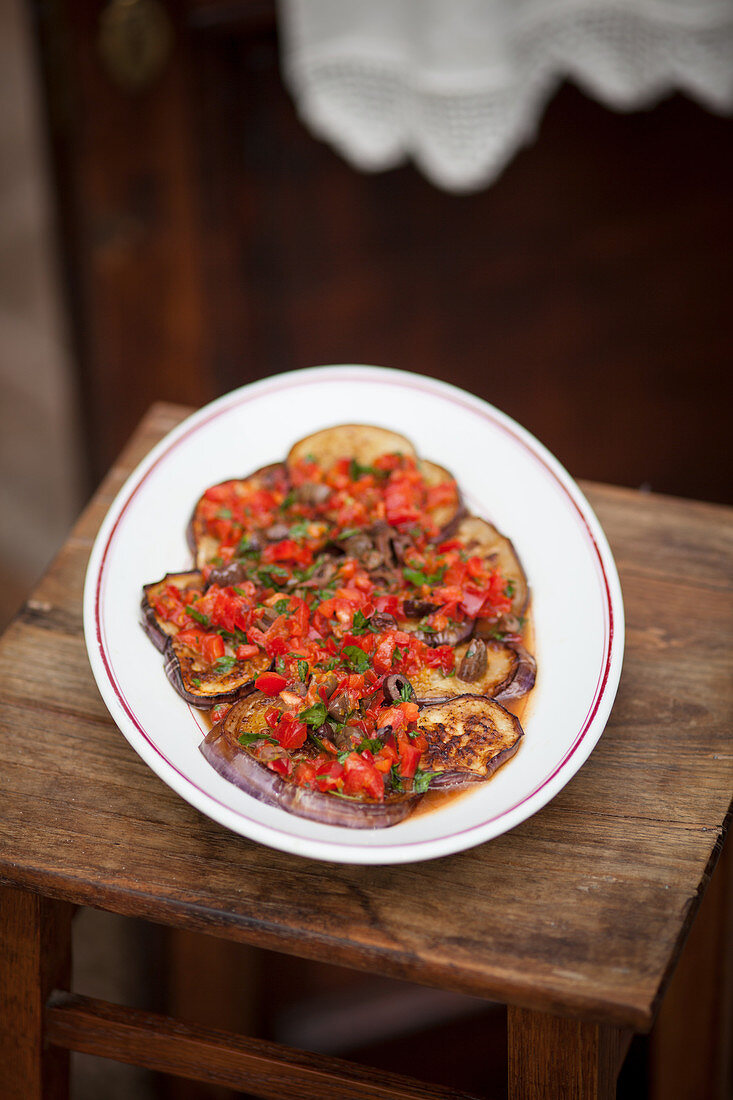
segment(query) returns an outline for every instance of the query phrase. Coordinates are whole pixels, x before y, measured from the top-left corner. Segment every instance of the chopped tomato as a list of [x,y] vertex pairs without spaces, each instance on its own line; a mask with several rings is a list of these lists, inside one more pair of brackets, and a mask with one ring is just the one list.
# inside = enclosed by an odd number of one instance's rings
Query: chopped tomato
[[343,786],[344,766],[336,761],[335,762],[318,765],[316,769],[316,787],[323,792],[336,790],[340,790]]
[[293,768],[293,763],[288,757],[278,757],[274,759],[267,761],[267,767],[271,770],[285,777],[289,775]]
[[278,726],[274,730],[274,735],[281,745],[286,749],[291,750],[301,748],[305,742],[307,737],[307,725],[297,720],[288,712],[284,712]]
[[254,682],[255,688],[267,695],[279,695],[287,682],[285,676],[281,676],[280,672],[261,672]]
[[398,751],[394,745],[388,742],[374,755],[374,765],[380,772],[384,774],[388,773],[393,765],[399,758]]
[[208,663],[212,664],[225,655],[225,646],[223,638],[218,634],[205,634],[202,639],[201,650],[203,659]]
[[373,764],[359,754],[351,753],[344,762],[344,793],[352,795],[363,792],[370,797],[381,801],[384,797],[384,782],[382,774]]
[[216,723],[220,721],[224,718],[231,708],[232,704],[228,703],[221,703],[223,704],[218,704],[211,709],[211,717],[213,722]]
[[243,644],[238,646],[235,653],[237,660],[248,660],[258,655],[260,651],[259,646],[247,644]]
[[377,611],[383,612],[391,615],[396,618],[401,618],[403,615],[403,600],[393,594],[388,596],[377,596],[374,600],[374,606]]
[[378,672],[382,673],[386,673],[390,671],[392,667],[392,659],[396,643],[394,632],[387,632],[381,638],[374,653],[373,660],[374,669]]
[[302,787],[313,787],[316,779],[316,769],[314,765],[309,762],[301,762],[296,765],[293,776],[293,780],[296,785]]
[[399,736],[397,742],[400,760],[399,767],[399,774],[404,778],[412,778],[414,775],[421,757],[424,750],[418,745],[410,741],[407,737]]

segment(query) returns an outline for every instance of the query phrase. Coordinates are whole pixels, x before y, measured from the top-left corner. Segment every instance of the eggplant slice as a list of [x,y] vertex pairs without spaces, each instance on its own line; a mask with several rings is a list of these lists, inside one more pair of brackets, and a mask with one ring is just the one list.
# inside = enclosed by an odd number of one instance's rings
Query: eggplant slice
[[452,534],[461,518],[465,515],[465,509],[459,488],[452,474],[444,468],[432,462],[421,459],[418,463],[418,468],[427,487],[430,488],[449,481],[455,486],[456,495],[454,503],[440,504],[429,512],[430,517],[439,529],[437,539],[441,540]]
[[297,442],[291,449],[285,462],[288,467],[307,458],[313,459],[322,468],[327,470],[344,457],[353,458],[360,466],[369,466],[380,456],[393,453],[402,453],[417,459],[416,450],[407,438],[390,430],[373,426],[353,424],[323,429]]
[[[245,497],[254,491],[262,490],[275,491],[280,490],[284,497],[289,489],[289,477],[285,463],[276,463],[260,468],[245,478],[231,479],[210,488],[229,487],[240,497]],[[208,532],[202,514],[202,506],[204,495],[197,502],[191,517],[187,531],[187,542],[194,556],[197,568],[201,569],[219,556],[220,542]],[[261,537],[261,531],[256,533]]]
[[254,690],[254,681],[258,675],[271,667],[271,659],[263,652],[245,661],[236,661],[228,671],[217,671],[215,666],[206,664],[197,652],[179,642],[175,636],[168,639],[165,650],[165,672],[169,681],[186,702],[201,709],[209,709],[220,703],[232,701]]
[[192,591],[199,595],[204,589],[204,581],[200,572],[196,571],[181,573],[168,573],[159,581],[143,586],[143,596],[141,606],[143,616],[142,625],[146,633],[158,650],[164,652],[168,639],[178,633],[180,628],[174,624],[159,617],[150,601],[167,585],[172,584],[183,591]]
[[[526,609],[529,598],[529,589],[525,573],[511,541],[500,533],[493,524],[474,516],[466,516],[456,527],[454,536],[464,542],[467,553],[487,559],[494,567],[499,569],[505,581],[512,585],[512,614],[517,617],[521,617]],[[477,632],[496,629],[496,623],[478,620],[482,627],[477,626]]]
[[[409,678],[419,702],[442,701],[468,694],[476,695],[496,700],[517,698],[529,691],[534,683],[534,661],[523,647],[491,643],[485,644],[475,639],[471,642],[458,645],[455,650],[456,672],[451,676],[445,676],[440,669],[425,667]],[[474,642],[478,642],[485,650],[486,659],[482,670],[470,669],[467,654]],[[461,671],[468,672],[471,678],[461,677]]]
[[256,692],[236,703],[222,720],[212,728],[200,745],[201,752],[213,768],[225,779],[258,800],[305,818],[329,825],[363,829],[385,828],[398,823],[410,813],[422,796],[400,794],[388,795],[383,802],[358,801],[297,786],[269,769],[238,741],[242,733],[264,733],[267,729],[263,714],[274,705],[271,698]]
[[523,736],[523,730],[518,719],[495,701],[477,695],[462,695],[446,702],[434,703],[423,708],[418,719],[418,729],[427,738],[428,746],[421,759],[420,768],[437,774],[430,784],[430,790],[460,789],[486,780],[504,763],[514,755]]

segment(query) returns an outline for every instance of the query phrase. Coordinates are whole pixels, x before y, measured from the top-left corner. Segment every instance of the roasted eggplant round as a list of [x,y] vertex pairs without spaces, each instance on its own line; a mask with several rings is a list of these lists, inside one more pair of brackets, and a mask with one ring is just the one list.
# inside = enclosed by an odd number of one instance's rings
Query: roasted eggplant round
[[[261,801],[323,824],[362,829],[384,828],[396,824],[407,816],[421,798],[420,794],[395,792],[381,801],[327,794],[311,787],[299,786],[267,765],[284,757],[272,754],[268,762],[266,752],[261,759],[255,755],[256,750],[269,747],[266,737],[268,730],[263,714],[271,705],[271,700],[258,693],[235,704],[226,716],[212,728],[200,745],[201,753],[220,775],[247,793]],[[301,756],[305,762],[314,755],[306,750]]]

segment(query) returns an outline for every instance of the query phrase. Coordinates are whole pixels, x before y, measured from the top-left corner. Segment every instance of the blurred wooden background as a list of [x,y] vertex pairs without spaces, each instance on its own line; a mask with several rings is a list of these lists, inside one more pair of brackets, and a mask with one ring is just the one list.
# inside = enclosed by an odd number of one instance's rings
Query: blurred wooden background
[[642,113],[614,114],[565,85],[549,106],[535,144],[520,153],[494,186],[473,196],[444,195],[408,167],[375,176],[357,174],[302,126],[280,76],[274,4],[250,0],[167,0],[172,50],[157,72],[136,91],[122,86],[99,48],[99,0],[40,0],[37,24],[59,196],[68,301],[73,319],[90,482],[98,480],[149,403],[157,397],[196,404],[253,379],[308,365],[356,361],[396,367],[452,380],[517,418],[553,450],[573,475],[719,501],[731,500],[730,462],[724,445],[733,344],[731,301],[733,123],[677,95]]

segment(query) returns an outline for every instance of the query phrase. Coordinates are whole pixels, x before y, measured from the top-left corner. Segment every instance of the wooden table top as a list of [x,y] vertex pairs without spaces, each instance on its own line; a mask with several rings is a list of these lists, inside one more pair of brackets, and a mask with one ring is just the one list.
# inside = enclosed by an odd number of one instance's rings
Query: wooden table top
[[565,1012],[643,1030],[649,1025],[723,843],[733,788],[731,637],[733,630],[733,510],[599,485],[583,486],[607,533],[620,573],[627,616],[627,648],[620,688],[607,729],[588,762],[548,806],[509,833],[466,852],[423,863],[384,867],[341,865],[308,860],[265,848],[229,832],[185,803],[140,760],[108,716],[89,669],[82,630],[82,583],[94,535],[123,479],[152,445],[190,410],[161,404],[154,407],[77,524],[58,557],[0,643],[0,881],[68,900],[301,955],[543,1010]]

